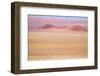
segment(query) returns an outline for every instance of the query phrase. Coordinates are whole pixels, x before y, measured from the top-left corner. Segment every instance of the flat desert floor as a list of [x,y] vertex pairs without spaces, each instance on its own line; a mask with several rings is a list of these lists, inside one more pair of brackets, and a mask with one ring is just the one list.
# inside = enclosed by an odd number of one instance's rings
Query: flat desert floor
[[81,31],[83,32],[77,32],[70,31],[66,32],[29,32],[28,41],[28,60],[46,60],[50,59],[48,60],[53,59],[72,59],[79,58],[77,59],[82,58],[87,58],[88,56],[88,52],[87,48],[88,44],[87,41],[88,43],[87,38],[88,40],[87,36],[87,32]]

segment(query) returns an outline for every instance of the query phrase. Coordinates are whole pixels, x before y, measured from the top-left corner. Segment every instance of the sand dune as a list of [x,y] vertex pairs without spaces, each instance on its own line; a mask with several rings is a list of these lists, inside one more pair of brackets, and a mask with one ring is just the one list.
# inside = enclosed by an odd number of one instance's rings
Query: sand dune
[[34,27],[30,29],[32,30],[30,31],[34,31],[37,32],[35,31],[40,32],[47,32],[48,31],[53,32],[57,31],[55,32],[59,31],[57,32],[61,31],[65,31],[65,32],[69,30],[70,31],[80,31],[78,32],[83,31],[87,32],[87,27],[85,26],[80,25],[76,25],[70,26],[71,25],[61,26],[57,27],[57,26],[49,24],[47,24],[41,27],[35,28]]
[[87,48],[87,32],[81,31],[83,32],[77,32],[70,31],[66,32],[29,32],[29,54],[28,52],[29,56],[28,59],[31,60],[38,60],[53,59],[65,59],[80,58],[87,58],[88,54],[87,56],[88,53]]

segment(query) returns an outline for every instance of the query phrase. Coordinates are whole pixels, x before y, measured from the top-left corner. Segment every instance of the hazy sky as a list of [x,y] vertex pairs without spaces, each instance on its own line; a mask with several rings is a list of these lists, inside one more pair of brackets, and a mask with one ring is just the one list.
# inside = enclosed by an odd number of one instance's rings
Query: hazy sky
[[28,24],[29,28],[34,28],[41,27],[47,24],[50,24],[57,27],[64,26],[71,26],[78,25],[83,26],[87,26],[88,22],[88,17],[84,17],[72,16],[47,16],[39,15],[41,16],[37,15],[28,15],[28,22],[29,26]]

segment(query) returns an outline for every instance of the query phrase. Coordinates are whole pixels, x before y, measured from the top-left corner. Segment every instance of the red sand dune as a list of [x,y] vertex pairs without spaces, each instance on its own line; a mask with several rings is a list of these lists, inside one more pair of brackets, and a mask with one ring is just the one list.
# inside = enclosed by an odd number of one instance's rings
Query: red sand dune
[[87,31],[87,29],[86,28],[79,25],[74,25],[76,26],[72,26],[70,29],[70,30],[75,31]]
[[69,31],[67,30],[72,31],[87,31],[87,27],[81,26],[82,25],[77,25],[69,26],[71,25],[67,26],[58,26],[60,27],[49,24],[47,24],[41,27],[36,28],[32,28],[32,30],[37,31],[62,31],[60,30],[65,31]]
[[50,24],[47,24],[42,27],[38,28],[39,29],[47,29],[56,28],[56,27]]

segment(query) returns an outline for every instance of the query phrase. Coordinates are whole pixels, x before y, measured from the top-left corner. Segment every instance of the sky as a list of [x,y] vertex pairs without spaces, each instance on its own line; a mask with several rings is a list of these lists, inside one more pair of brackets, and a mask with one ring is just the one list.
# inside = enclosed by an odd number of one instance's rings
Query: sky
[[32,28],[37,28],[47,25],[45,24],[50,24],[57,27],[66,26],[73,26],[78,25],[86,27],[88,23],[88,17],[84,17],[74,16],[53,16],[39,15],[28,15],[28,24],[29,30]]

